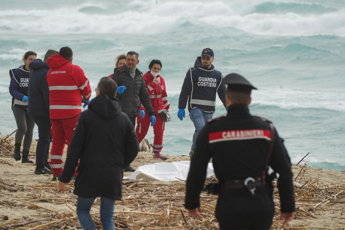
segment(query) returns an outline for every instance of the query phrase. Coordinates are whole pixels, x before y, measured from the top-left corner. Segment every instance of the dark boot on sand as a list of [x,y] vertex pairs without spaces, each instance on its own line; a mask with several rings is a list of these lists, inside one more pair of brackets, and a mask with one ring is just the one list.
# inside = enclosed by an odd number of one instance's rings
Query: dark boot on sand
[[55,181],[60,180],[61,175],[53,175],[53,177],[52,181]]
[[134,169],[129,165],[125,167],[124,170],[126,172],[133,172],[136,170]]
[[49,162],[46,162],[44,166],[51,171],[52,170],[50,165]]
[[16,143],[14,147],[14,159],[17,161],[21,159],[20,149],[21,145],[21,143]]
[[52,172],[50,170],[46,169],[44,165],[37,165],[35,170],[35,174],[37,175],[44,174],[52,174]]
[[29,152],[28,150],[23,150],[22,163],[33,163],[33,161],[29,160],[28,156]]

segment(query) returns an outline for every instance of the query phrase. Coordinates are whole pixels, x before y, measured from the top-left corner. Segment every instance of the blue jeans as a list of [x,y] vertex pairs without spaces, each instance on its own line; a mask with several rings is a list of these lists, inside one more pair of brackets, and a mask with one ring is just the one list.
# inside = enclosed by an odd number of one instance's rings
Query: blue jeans
[[191,149],[191,150],[195,150],[197,137],[202,128],[204,127],[207,121],[212,119],[213,113],[208,113],[202,112],[199,108],[195,108],[190,111],[190,118],[194,124],[195,128],[195,131],[193,137],[193,143]]
[[[77,213],[79,221],[84,230],[94,230],[96,229],[93,221],[90,214],[91,207],[94,202],[95,198],[85,198],[78,196],[77,205]],[[100,215],[102,224],[104,230],[113,230],[115,229],[113,219],[115,200],[113,200],[103,197],[101,197]]]

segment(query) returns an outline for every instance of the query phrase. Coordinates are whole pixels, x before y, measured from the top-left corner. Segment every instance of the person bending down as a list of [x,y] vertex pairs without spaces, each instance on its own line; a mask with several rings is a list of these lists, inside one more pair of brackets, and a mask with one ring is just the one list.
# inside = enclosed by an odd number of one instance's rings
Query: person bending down
[[87,230],[96,229],[90,214],[91,207],[97,197],[101,197],[100,213],[102,225],[104,230],[114,230],[113,216],[115,200],[120,200],[122,195],[121,191],[122,187],[123,168],[131,163],[137,155],[138,151],[138,141],[132,123],[126,114],[122,112],[119,100],[115,98],[117,89],[115,81],[107,77],[103,77],[98,84],[95,98],[91,101],[87,110],[81,113],[78,123],[69,147],[66,161],[59,184],[60,191],[65,192],[65,184],[69,183],[80,158],[80,164],[78,168],[78,175],[75,182],[74,194],[78,195],[77,206],[77,213],[81,226]]

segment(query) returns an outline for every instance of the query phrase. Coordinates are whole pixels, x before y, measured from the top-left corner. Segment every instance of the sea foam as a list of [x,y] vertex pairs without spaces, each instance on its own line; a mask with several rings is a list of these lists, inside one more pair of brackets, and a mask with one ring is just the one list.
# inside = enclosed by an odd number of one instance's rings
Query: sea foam
[[[250,33],[265,35],[310,35],[325,34],[345,36],[345,10],[329,8],[317,4],[279,3],[269,2],[258,4],[249,3],[245,4],[227,4],[221,1],[209,2],[179,1],[149,1],[138,0],[129,2],[126,6],[113,4],[105,2],[95,3],[85,3],[74,7],[68,6],[52,10],[47,9],[35,10],[0,10],[0,28],[15,31],[43,32],[52,34],[69,33],[102,33],[153,34],[169,32],[188,22],[193,18],[195,22],[214,26],[219,28],[232,27]],[[236,10],[239,6],[243,10]],[[120,6],[122,10],[116,9]]]

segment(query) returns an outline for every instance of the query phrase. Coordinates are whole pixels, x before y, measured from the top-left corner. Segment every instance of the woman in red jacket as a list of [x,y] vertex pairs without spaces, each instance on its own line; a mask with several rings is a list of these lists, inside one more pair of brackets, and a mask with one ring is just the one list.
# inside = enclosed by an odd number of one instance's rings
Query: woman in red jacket
[[[164,79],[159,75],[162,65],[161,60],[152,60],[149,65],[150,71],[143,75],[147,90],[150,97],[151,103],[155,113],[156,121],[153,127],[154,131],[153,154],[154,152],[153,158],[160,158],[164,160],[168,159],[160,154],[163,147],[163,136],[165,128],[165,122],[161,119],[160,113],[165,109],[169,111],[170,104],[168,102],[166,88]],[[144,107],[142,106],[139,113],[137,117],[137,122],[136,133],[138,138],[139,144],[147,134],[151,122],[150,118],[145,111]]]

